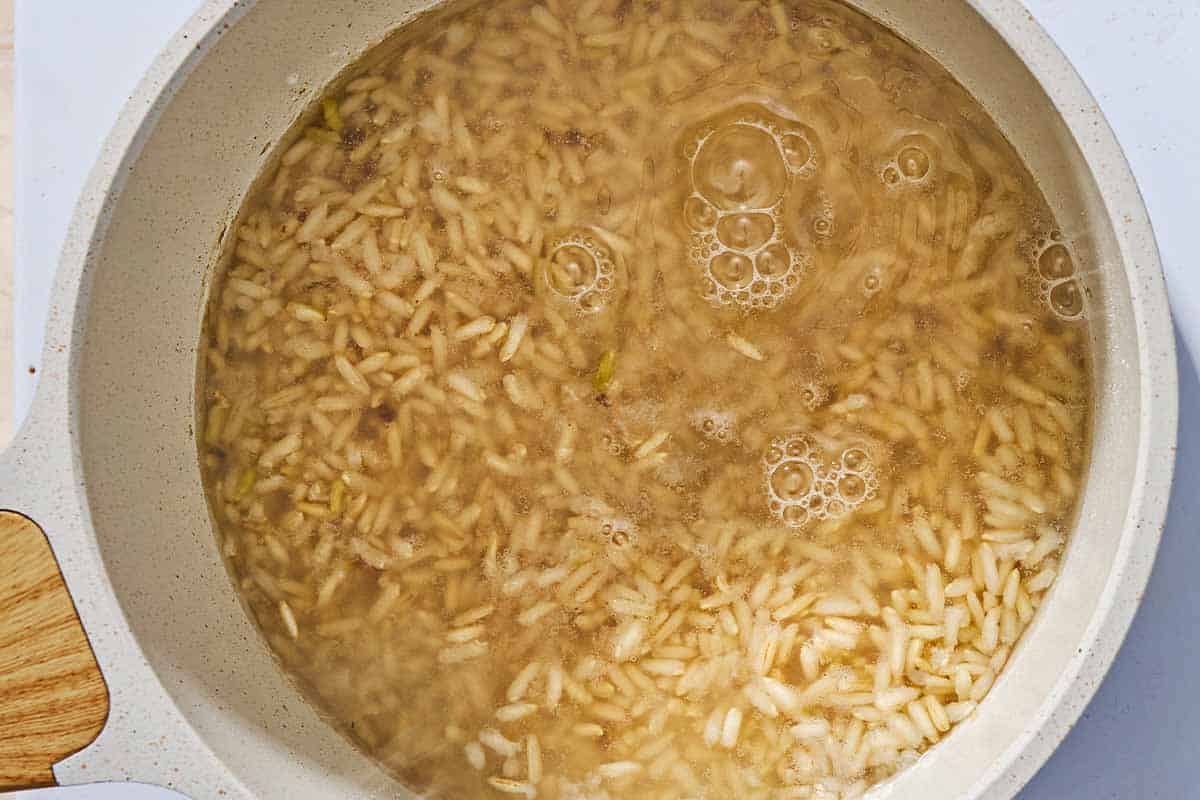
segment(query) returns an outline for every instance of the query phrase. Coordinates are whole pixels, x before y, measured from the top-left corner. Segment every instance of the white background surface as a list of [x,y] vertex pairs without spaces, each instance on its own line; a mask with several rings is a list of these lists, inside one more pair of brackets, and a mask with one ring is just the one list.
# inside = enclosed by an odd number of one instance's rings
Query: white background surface
[[[1115,665],[1078,726],[1021,796],[1021,800],[1183,799],[1200,797],[1200,592],[1200,537],[1195,536],[1200,513],[1200,389],[1192,356],[1200,345],[1200,276],[1196,264],[1200,208],[1200,0],[1025,0],[1033,16],[1048,29],[1091,87],[1126,150],[1147,201],[1160,243],[1177,327],[1182,394],[1179,456],[1169,521],[1149,590]],[[17,265],[15,279],[14,345],[17,419],[28,406],[35,383],[27,368],[37,367],[51,282],[73,205],[103,140],[125,100],[158,50],[201,2],[191,0],[17,0]]]

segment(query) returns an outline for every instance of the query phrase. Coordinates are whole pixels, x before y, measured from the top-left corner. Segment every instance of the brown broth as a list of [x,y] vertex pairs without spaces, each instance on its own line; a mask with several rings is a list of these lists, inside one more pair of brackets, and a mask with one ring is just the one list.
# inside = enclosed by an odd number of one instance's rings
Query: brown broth
[[1033,179],[985,111],[938,64],[863,15],[825,2],[500,1],[420,20],[370,55],[302,124],[246,206],[207,316],[201,386],[205,418],[201,458],[223,552],[240,593],[281,663],[328,719],[411,788],[433,798],[851,798],[913,761],[984,698],[1052,583],[1075,509],[1089,447],[1089,340],[1074,259]]

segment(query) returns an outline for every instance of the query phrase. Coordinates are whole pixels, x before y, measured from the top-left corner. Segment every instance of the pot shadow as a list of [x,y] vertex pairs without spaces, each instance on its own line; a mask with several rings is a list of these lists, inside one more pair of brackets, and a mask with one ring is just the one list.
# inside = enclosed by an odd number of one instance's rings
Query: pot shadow
[[[1150,582],[1124,643],[1104,680],[1071,733],[1019,796],[1020,800],[1094,800],[1136,798],[1181,798],[1194,796],[1200,776],[1196,742],[1187,732],[1200,731],[1200,670],[1195,667],[1200,653],[1200,541],[1195,528],[1200,517],[1200,484],[1195,477],[1200,470],[1200,386],[1195,362],[1180,331],[1176,329],[1180,397],[1177,459],[1166,524]],[[1192,769],[1181,769],[1179,765],[1191,763]]]

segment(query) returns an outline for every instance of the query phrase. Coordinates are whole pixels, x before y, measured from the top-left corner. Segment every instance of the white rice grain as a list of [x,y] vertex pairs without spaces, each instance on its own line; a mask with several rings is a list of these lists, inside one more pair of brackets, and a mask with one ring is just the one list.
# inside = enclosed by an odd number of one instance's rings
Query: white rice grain
[[279,613],[289,636],[294,640],[299,638],[299,630],[297,622],[290,606],[286,601],[281,601],[279,605]]
[[495,729],[485,727],[479,731],[478,740],[481,744],[504,758],[515,756],[520,752],[520,744],[508,739]]
[[458,328],[454,333],[452,337],[454,341],[466,341],[487,334],[495,327],[496,323],[492,317],[488,316],[481,316]]
[[529,321],[527,316],[523,314],[517,314],[510,321],[507,335],[501,348],[499,354],[500,361],[505,363],[511,360],[521,346],[528,328]]
[[467,743],[464,747],[464,752],[468,762],[472,768],[478,771],[482,771],[486,766],[486,756],[481,745],[475,741]]
[[720,743],[724,749],[731,750],[737,745],[743,717],[743,712],[738,707],[732,707],[726,713],[722,725]]
[[534,704],[530,703],[511,703],[497,709],[495,715],[497,720],[504,722],[513,722],[529,716],[535,713],[538,707]]
[[625,778],[640,773],[644,767],[636,761],[626,760],[624,761],[609,762],[599,765],[596,769],[596,773],[605,780],[613,780]]
[[543,762],[540,741],[536,735],[531,734],[526,737],[527,773],[528,782],[534,785],[541,783],[543,776]]
[[725,337],[726,343],[736,352],[749,359],[760,362],[765,360],[765,356],[754,344],[737,334],[730,332]]
[[504,777],[493,776],[488,778],[488,783],[495,789],[503,794],[514,795],[520,795],[531,799],[536,797],[537,791],[535,787],[530,783],[519,781]]

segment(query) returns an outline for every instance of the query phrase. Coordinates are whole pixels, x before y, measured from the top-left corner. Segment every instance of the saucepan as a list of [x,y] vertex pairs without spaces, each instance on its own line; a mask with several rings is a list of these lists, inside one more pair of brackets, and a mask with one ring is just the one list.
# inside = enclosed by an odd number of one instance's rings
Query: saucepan
[[[196,457],[196,352],[213,272],[239,204],[289,126],[356,56],[438,2],[430,0],[209,0],[172,40],[130,99],[82,195],[62,256],[50,316],[43,373],[32,415],[0,462],[0,508],[25,513],[46,531],[109,689],[110,717],[96,741],[54,768],[59,781],[132,780],[171,786],[196,798],[398,797],[406,793],[327,725],[281,674],[239,603],[218,554]],[[1003,675],[973,718],[872,797],[1010,798],[1042,764],[1080,714],[1119,648],[1149,576],[1165,513],[1176,432],[1176,389],[1172,329],[1154,238],[1137,188],[1109,126],[1074,70],[1017,0],[848,0],[936,57],[985,105],[1025,160],[1061,219],[1072,228],[1091,306],[1096,367],[1094,444],[1079,521],[1058,580]]]

